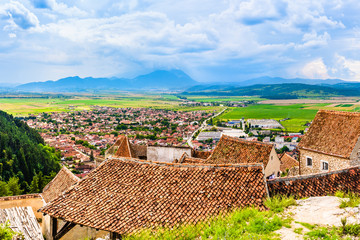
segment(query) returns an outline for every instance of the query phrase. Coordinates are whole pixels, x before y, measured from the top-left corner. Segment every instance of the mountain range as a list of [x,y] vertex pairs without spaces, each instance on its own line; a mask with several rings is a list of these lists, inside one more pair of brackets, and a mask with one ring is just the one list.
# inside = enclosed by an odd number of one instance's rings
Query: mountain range
[[147,74],[138,76],[134,78],[120,78],[116,77],[108,78],[95,78],[91,77],[81,78],[77,76],[64,78],[55,81],[37,82],[33,82],[20,85],[11,89],[20,92],[53,92],[57,93],[62,92],[84,92],[117,90],[132,91],[149,91],[154,90],[158,91],[171,90],[181,92],[186,95],[202,95],[231,96],[238,95],[261,96],[271,98],[291,98],[317,96],[360,96],[360,82],[350,82],[339,79],[306,79],[298,78],[288,79],[277,77],[270,77],[266,76],[235,82],[225,82],[209,83],[197,82],[181,70],[158,70]]
[[131,79],[125,78],[118,78],[114,77],[110,78],[92,78],[94,77],[81,78],[77,76],[64,78],[55,81],[37,82],[33,82],[20,85],[14,88],[19,91],[34,92],[85,92],[91,90],[99,90],[97,91],[106,90],[154,90],[185,89],[198,83],[181,70],[172,70],[168,71],[162,70],[158,70],[145,75],[141,75]]

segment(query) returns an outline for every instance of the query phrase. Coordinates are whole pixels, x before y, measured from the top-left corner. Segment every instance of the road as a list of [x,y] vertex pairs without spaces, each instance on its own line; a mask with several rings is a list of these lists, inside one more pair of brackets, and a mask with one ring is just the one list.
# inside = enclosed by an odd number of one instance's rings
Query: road
[[220,115],[228,108],[226,106],[223,110],[213,116],[208,118],[209,119],[204,120],[204,121],[199,128],[195,130],[189,138],[187,142],[187,143],[191,148],[195,148],[194,147],[192,143],[192,139],[193,137],[196,133],[196,132],[200,131],[206,127],[207,125],[207,121]]

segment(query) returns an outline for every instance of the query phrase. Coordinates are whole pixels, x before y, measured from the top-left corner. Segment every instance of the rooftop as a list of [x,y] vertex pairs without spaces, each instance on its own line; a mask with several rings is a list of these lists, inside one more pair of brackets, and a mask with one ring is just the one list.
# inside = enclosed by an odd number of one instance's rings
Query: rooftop
[[269,161],[269,157],[273,147],[273,145],[271,144],[259,142],[242,140],[243,139],[223,135],[220,140],[218,144],[206,162],[209,164],[213,164],[248,163],[263,163],[265,167]]
[[309,130],[299,143],[299,148],[302,149],[310,150],[326,154],[346,158],[350,158],[351,154],[360,135],[360,113],[319,110]]
[[262,164],[243,165],[239,164],[223,165],[211,165],[164,163],[145,161],[129,158],[121,158],[117,159],[110,159],[104,162],[87,176],[40,210],[54,217],[78,224],[121,234],[129,233],[139,228],[169,225],[173,226],[185,222],[195,222],[209,216],[235,208],[253,205],[263,209],[263,198],[267,197],[267,191]]
[[41,194],[45,201],[45,202],[49,202],[60,195],[63,191],[67,190],[69,187],[73,185],[79,181],[79,178],[74,175],[70,170],[65,167],[62,167],[62,168],[52,181],[49,182],[44,188],[42,194]]

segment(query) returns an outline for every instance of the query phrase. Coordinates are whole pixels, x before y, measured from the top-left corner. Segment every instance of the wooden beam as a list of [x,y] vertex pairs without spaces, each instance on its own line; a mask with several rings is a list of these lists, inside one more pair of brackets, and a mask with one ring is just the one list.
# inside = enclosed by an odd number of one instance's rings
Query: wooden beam
[[56,236],[57,232],[57,219],[53,217],[50,217],[50,228],[51,228],[50,230],[51,238],[54,240]]
[[67,222],[65,224],[56,235],[54,238],[54,240],[58,240],[71,230],[71,229],[75,227],[76,225],[75,223]]
[[122,235],[114,232],[110,232],[110,240],[121,240],[122,239]]

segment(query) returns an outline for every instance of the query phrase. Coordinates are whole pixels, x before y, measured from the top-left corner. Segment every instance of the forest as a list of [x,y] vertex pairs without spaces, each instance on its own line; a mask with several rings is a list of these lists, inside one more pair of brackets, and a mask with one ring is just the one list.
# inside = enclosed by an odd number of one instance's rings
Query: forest
[[16,195],[30,193],[36,193],[41,192],[43,188],[56,174],[60,169],[60,152],[58,152],[53,148],[45,145],[44,140],[37,131],[31,128],[21,120],[17,119],[3,111],[0,111],[0,196]]

